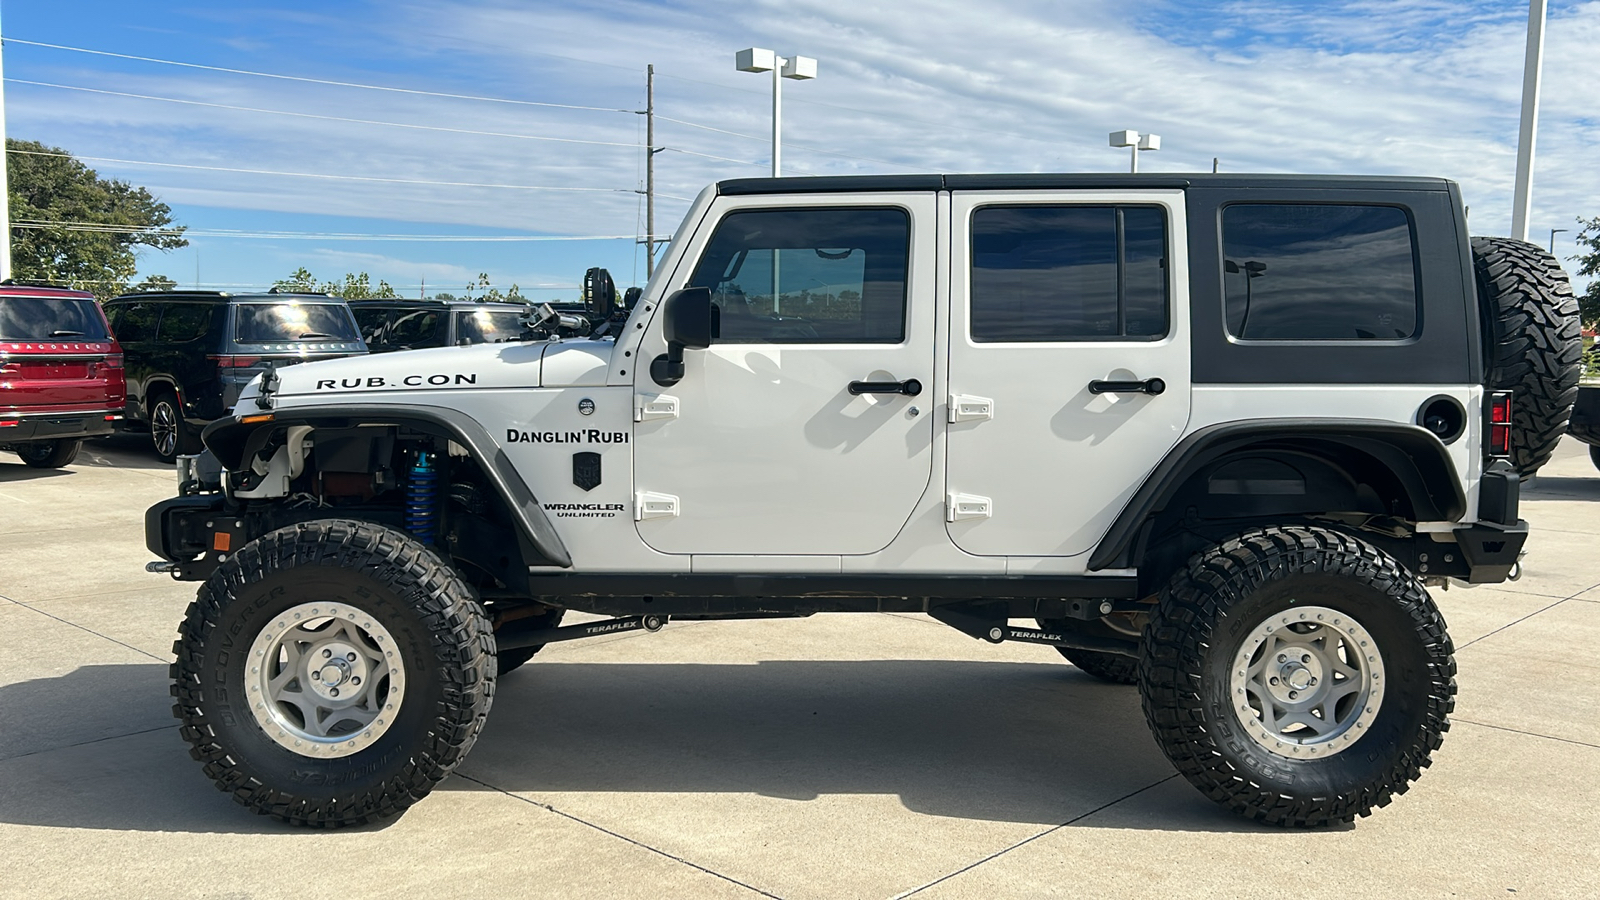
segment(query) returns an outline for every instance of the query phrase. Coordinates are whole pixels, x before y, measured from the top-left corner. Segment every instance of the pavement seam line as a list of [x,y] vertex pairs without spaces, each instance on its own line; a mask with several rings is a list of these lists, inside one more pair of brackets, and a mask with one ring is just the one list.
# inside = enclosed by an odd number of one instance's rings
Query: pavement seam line
[[[1576,593],[1510,622],[1455,648],[1455,652],[1458,653],[1492,636],[1556,607],[1577,597]],[[1577,593],[1583,593],[1594,588],[1587,588]]]
[[8,597],[5,599],[16,605],[101,638],[124,647],[159,662],[165,663],[171,661],[147,652],[139,648],[115,639],[86,627]]
[[1519,729],[1470,720],[1458,717],[1453,717],[1450,722],[1476,726],[1554,741],[1572,744],[1596,749],[1600,749],[1600,744],[1592,743]]
[[1072,818],[1061,824],[1042,831],[1008,847],[1002,849],[916,888],[893,896],[892,900],[903,900],[971,870],[1046,836],[1052,834],[1106,809],[1147,791],[1178,777],[1176,772],[1155,782],[1135,790]]
[[456,772],[454,776],[514,799],[547,811],[647,851],[702,872],[773,900],[783,900],[778,896],[711,869],[626,836],[556,808],[552,805],[534,800],[495,786],[479,779]]
[[46,753],[90,745],[102,742],[168,730],[176,726],[170,725],[162,725],[149,728],[115,735],[111,735],[59,746],[35,750],[7,757],[0,757],[0,763],[8,762]]

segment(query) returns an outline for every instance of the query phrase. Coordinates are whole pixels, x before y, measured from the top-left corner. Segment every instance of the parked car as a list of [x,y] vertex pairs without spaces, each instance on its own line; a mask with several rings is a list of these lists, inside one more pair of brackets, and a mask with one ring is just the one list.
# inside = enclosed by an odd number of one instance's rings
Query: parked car
[[376,299],[352,301],[349,305],[368,349],[373,353],[483,343],[499,343],[521,339],[524,329],[522,320],[531,308],[522,302],[485,302],[465,300]]
[[15,451],[28,466],[57,469],[74,461],[85,437],[110,434],[122,412],[126,393],[122,350],[112,335],[103,312],[91,293],[57,288],[0,284],[0,450]]
[[[923,613],[978,640],[1049,645],[1094,678],[1137,686],[1154,739],[1179,772],[1208,797],[1245,816],[1293,828],[1352,821],[1404,794],[1442,744],[1455,699],[1453,647],[1429,587],[1513,579],[1528,531],[1518,492],[1564,432],[1579,374],[1577,305],[1558,260],[1535,244],[1468,234],[1460,187],[1442,179],[1343,175],[874,175],[725,181],[702,191],[623,327],[602,337],[430,350],[302,366],[247,387],[235,415],[205,434],[220,473],[187,479],[146,517],[152,568],[199,584],[176,643],[172,691],[190,752],[219,787],[254,811],[321,828],[389,817],[427,794],[462,761],[486,719],[499,679],[547,644],[691,621],[875,612]],[[566,611],[615,617],[561,626]]]
[[236,294],[206,291],[127,294],[105,304],[111,327],[125,353],[127,380],[126,419],[148,423],[154,448],[163,461],[199,451],[199,429],[227,413],[237,401],[241,388],[263,372],[306,361],[342,357],[367,352],[345,301],[324,294],[268,293]]
[[1569,424],[1569,433],[1576,438],[1589,446],[1590,459],[1596,467],[1600,470],[1600,383],[1589,383],[1580,386]]

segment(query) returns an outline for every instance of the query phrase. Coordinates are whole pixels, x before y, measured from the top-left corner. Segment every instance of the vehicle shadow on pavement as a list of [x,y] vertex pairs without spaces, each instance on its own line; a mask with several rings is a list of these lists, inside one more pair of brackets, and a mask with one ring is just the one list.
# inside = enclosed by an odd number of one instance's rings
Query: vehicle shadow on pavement
[[1600,472],[1594,477],[1581,477],[1546,475],[1542,474],[1537,477],[1532,486],[1523,485],[1521,497],[1528,500],[1551,499],[1585,499],[1600,500]]
[[19,462],[0,461],[0,483],[32,481],[37,480],[72,475],[71,471],[66,469],[48,469],[31,467]]
[[78,461],[78,465],[112,466],[125,469],[170,470],[172,465],[164,462],[157,456],[148,433],[135,431],[122,431],[109,436],[93,439],[85,442]]
[[[1056,826],[1171,777],[1172,771],[1146,730],[1135,689],[1101,684],[1065,664],[902,660],[898,661],[772,661],[754,665],[533,663],[502,679],[486,730],[460,770],[467,778],[447,779],[443,790],[524,792],[561,809],[575,799],[561,794],[746,793],[801,802],[832,794],[897,795],[911,811],[947,817]],[[145,664],[86,666],[65,675],[0,686],[0,712],[8,738],[0,765],[0,821],[37,826],[210,833],[281,833],[295,830],[239,808],[205,778],[166,711],[165,666]],[[1263,830],[1192,793],[1139,826],[1152,829],[1218,832]]]

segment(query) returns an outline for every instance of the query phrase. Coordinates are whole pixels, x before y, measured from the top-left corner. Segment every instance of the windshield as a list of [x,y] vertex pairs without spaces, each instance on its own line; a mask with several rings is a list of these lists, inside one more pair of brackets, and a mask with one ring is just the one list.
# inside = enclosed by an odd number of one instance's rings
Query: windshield
[[11,341],[70,340],[101,342],[110,339],[94,300],[82,299],[65,300],[49,298],[7,296],[0,298],[0,340]]
[[360,339],[348,308],[341,304],[289,302],[285,303],[241,304],[237,307],[236,340],[240,343],[268,343],[298,341],[329,341],[352,342]]
[[465,340],[475,343],[493,343],[519,340],[523,330],[520,318],[524,310],[519,308],[494,310],[484,309],[458,313],[457,324],[458,340]]

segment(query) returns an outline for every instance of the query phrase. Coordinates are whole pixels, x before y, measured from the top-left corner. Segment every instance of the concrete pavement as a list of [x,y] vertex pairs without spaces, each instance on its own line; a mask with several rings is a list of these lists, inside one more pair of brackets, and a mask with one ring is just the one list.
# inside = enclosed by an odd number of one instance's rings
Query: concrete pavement
[[1523,501],[1534,530],[1523,580],[1492,588],[1434,590],[1457,646],[1460,693],[1453,727],[1434,765],[1408,795],[1350,827],[1300,833],[1256,826],[1215,807],[1173,773],[1146,730],[1134,690],[1095,683],[1046,648],[981,644],[920,616],[822,616],[796,621],[674,623],[659,635],[630,634],[554,646],[502,681],[486,731],[458,773],[413,810],[383,826],[319,834],[254,816],[211,787],[177,735],[165,676],[176,625],[195,587],[143,572],[142,513],[174,490],[174,480],[133,435],[91,443],[70,470],[49,474],[0,458],[0,897],[49,897],[573,897],[1478,896],[1600,896],[1600,486],[1583,446],[1569,440]]

